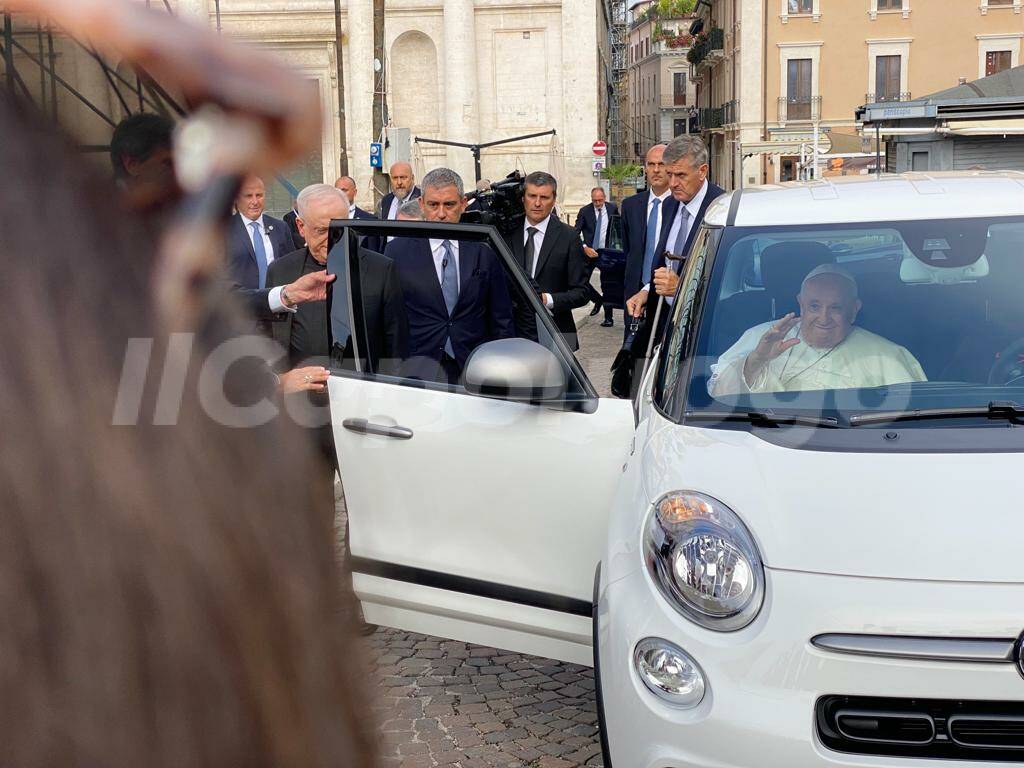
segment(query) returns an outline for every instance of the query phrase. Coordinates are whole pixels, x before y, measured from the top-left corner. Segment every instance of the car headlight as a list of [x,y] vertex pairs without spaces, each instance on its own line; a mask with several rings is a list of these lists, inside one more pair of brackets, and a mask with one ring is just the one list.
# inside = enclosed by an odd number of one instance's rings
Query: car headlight
[[687,617],[706,628],[719,631],[737,630],[749,624],[759,612],[764,596],[764,573],[760,555],[748,530],[735,513],[719,501],[700,493],[679,491],[666,494],[656,502],[644,529],[644,555],[646,564],[656,585],[673,606]]

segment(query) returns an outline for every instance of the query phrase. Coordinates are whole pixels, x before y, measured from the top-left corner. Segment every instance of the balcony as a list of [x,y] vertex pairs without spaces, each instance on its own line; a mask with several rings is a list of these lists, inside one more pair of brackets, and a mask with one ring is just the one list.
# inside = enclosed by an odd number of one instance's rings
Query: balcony
[[701,108],[698,112],[698,125],[700,130],[705,131],[717,129],[722,127],[724,123],[724,110],[721,106],[714,108]]
[[740,119],[739,114],[739,100],[731,100],[723,105],[723,123],[726,125],[730,125],[738,123]]
[[908,91],[904,93],[899,93],[881,94],[869,93],[865,94],[865,104],[885,103],[896,102],[903,102],[911,100],[911,95]]
[[716,27],[711,29],[708,33],[696,36],[687,54],[687,59],[693,66],[694,75],[698,74],[705,69],[709,69],[725,58],[724,47],[724,30]]
[[812,97],[778,97],[778,121],[780,125],[784,125],[788,122],[811,122],[820,120],[821,96]]

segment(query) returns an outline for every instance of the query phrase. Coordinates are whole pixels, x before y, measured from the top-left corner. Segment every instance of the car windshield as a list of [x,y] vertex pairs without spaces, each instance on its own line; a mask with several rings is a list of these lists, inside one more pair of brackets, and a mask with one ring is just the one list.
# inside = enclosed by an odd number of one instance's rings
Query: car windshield
[[[864,224],[725,229],[717,245],[696,332],[685,411],[698,416],[798,415],[811,423],[818,417],[841,427],[886,421],[878,414],[893,414],[914,421],[913,411],[928,410],[931,417],[915,419],[930,427],[952,409],[986,409],[991,403],[1009,410],[1013,422],[1015,405],[1024,401],[1024,219],[1016,218],[900,221]],[[685,322],[685,312],[676,312],[677,322]]]

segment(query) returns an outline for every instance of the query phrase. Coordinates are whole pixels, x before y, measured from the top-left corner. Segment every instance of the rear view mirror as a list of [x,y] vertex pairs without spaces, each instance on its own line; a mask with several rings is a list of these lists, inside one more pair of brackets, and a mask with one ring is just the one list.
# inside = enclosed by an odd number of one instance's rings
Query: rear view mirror
[[539,403],[563,400],[567,386],[567,378],[559,359],[547,348],[535,342],[520,338],[509,338],[488,342],[477,348],[468,359],[463,376],[463,385],[469,393],[483,396],[498,397],[503,399]]

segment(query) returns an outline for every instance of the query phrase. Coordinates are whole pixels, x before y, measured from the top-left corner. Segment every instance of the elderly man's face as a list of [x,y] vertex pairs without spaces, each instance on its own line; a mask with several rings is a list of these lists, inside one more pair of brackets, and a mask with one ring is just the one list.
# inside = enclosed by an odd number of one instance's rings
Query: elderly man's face
[[414,178],[411,167],[408,163],[401,162],[393,164],[390,169],[389,174],[391,182],[391,188],[395,195],[401,200],[405,200],[412,191],[414,184]]
[[457,223],[466,205],[466,201],[453,184],[443,187],[429,187],[424,189],[420,200],[425,219],[429,221]]
[[695,166],[689,157],[684,156],[675,162],[666,166],[666,171],[673,197],[678,201],[685,203],[690,202],[701,188],[708,174],[708,164]]
[[348,207],[340,197],[332,195],[311,199],[306,205],[305,215],[297,217],[296,223],[300,233],[306,241],[307,247],[311,254],[318,263],[327,264],[329,226],[332,219],[346,219],[348,215]]
[[591,193],[591,199],[595,209],[599,209],[604,206],[606,198],[604,191],[599,189],[594,189]]
[[837,275],[824,274],[814,277],[806,282],[797,298],[800,306],[801,336],[806,343],[815,348],[828,349],[842,342],[850,332],[862,303],[855,298],[853,288],[847,280]]
[[240,213],[247,218],[254,221],[262,215],[265,207],[265,186],[263,180],[257,177],[248,177],[243,183],[235,202],[235,206]]

